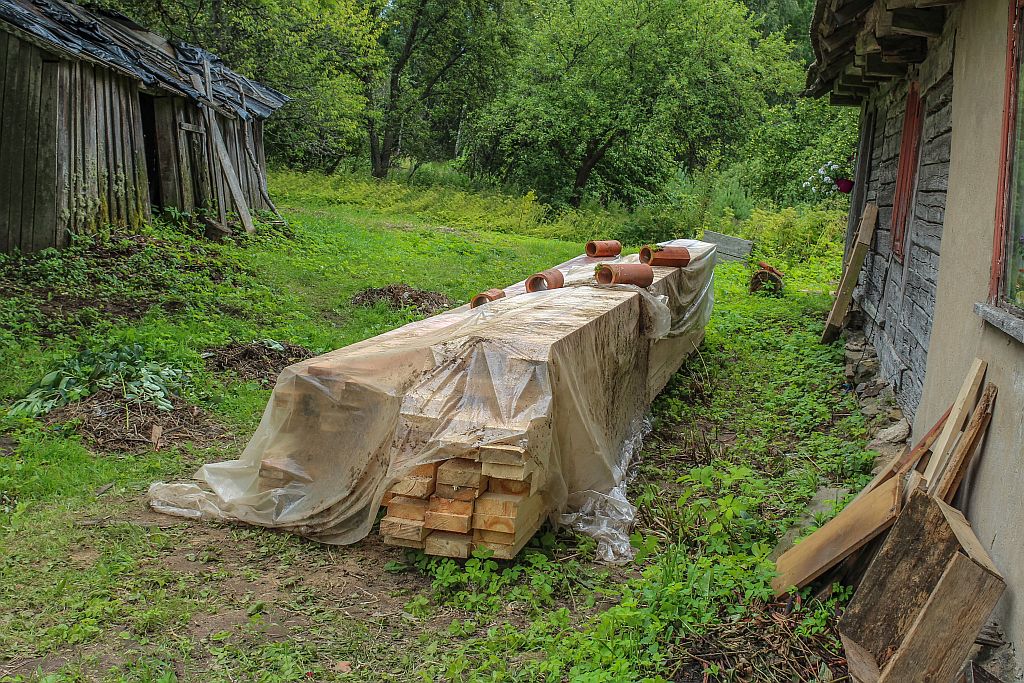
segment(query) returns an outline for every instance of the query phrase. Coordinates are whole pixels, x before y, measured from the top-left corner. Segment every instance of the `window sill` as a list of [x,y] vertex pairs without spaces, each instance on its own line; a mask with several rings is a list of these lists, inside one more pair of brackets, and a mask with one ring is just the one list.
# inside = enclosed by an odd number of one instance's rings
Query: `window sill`
[[1024,319],[1002,308],[985,303],[976,303],[974,307],[975,313],[988,323],[999,329],[1017,341],[1024,344]]

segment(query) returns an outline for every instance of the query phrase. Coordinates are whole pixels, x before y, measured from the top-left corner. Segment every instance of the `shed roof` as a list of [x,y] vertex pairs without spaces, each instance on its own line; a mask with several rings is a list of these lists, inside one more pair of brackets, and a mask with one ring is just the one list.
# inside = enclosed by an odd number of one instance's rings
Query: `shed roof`
[[0,29],[9,24],[41,46],[67,58],[82,59],[97,63],[141,81],[144,85],[201,102],[208,102],[206,95],[193,85],[192,76],[203,77],[205,61],[210,63],[213,97],[215,107],[244,119],[265,118],[288,101],[287,96],[231,70],[215,55],[201,48],[185,44],[175,44],[143,28],[124,15],[109,11],[88,9],[62,0],[0,0]]

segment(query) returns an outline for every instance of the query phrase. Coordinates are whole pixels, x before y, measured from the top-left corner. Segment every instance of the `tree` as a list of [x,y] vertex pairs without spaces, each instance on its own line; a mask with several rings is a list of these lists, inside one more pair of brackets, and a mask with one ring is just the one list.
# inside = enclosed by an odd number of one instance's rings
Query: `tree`
[[814,0],[745,0],[745,3],[759,20],[761,29],[765,34],[779,33],[794,44],[796,54],[807,66],[813,58],[809,36],[811,22],[814,6]]
[[467,113],[489,100],[514,52],[519,12],[502,0],[394,0],[373,5],[370,10],[381,27],[380,47],[385,57],[385,68],[376,72],[366,72],[364,79],[366,96],[370,106],[366,126],[372,171],[374,177],[385,178],[397,156],[404,154],[421,159],[452,156],[455,152],[457,131]]
[[791,47],[777,35],[762,36],[745,6],[733,0],[542,0],[517,69],[495,102],[474,119],[470,168],[537,190],[545,198],[579,206],[592,184],[601,187],[601,198],[632,202],[657,191],[678,164],[697,170],[711,158],[729,153],[767,105],[768,96],[794,91],[800,76],[800,67],[787,57]]
[[821,168],[838,166],[837,173],[848,176],[852,173],[849,161],[856,149],[858,131],[857,126],[858,113],[855,109],[830,106],[827,99],[798,98],[793,101],[774,106],[767,110],[760,125],[751,128],[740,155],[744,184],[756,198],[784,205],[796,202],[821,200],[821,194],[817,191],[816,182],[805,185]]
[[373,17],[354,0],[121,0],[104,0],[108,6],[126,13],[147,27],[177,41],[199,45],[215,53],[238,72],[281,90],[294,100],[267,121],[265,135],[269,155],[288,164],[311,168],[329,168],[345,155],[353,153],[362,141],[362,126],[367,106],[364,81],[379,69],[381,61],[378,44],[380,28]]

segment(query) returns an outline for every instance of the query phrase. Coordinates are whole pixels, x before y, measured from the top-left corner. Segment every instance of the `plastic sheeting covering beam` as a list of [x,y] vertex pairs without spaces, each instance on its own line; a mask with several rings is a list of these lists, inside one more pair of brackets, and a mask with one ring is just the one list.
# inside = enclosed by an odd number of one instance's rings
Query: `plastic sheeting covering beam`
[[155,510],[181,516],[233,521],[286,530],[326,543],[350,544],[368,535],[385,494],[417,467],[458,458],[476,462],[497,446],[522,452],[549,519],[581,529],[599,540],[599,555],[610,562],[631,556],[627,533],[635,511],[624,494],[628,466],[643,434],[647,407],[688,355],[701,343],[713,304],[714,244],[678,239],[665,244],[687,246],[693,258],[686,268],[655,267],[655,283],[645,291],[633,286],[597,286],[594,280],[594,264],[612,261],[637,263],[636,255],[616,259],[577,257],[557,267],[566,275],[564,288],[526,294],[523,282],[505,289],[507,296],[470,310],[467,305],[286,368],[279,377],[258,429],[238,460],[205,465],[194,475],[198,482],[152,484],[148,499]]

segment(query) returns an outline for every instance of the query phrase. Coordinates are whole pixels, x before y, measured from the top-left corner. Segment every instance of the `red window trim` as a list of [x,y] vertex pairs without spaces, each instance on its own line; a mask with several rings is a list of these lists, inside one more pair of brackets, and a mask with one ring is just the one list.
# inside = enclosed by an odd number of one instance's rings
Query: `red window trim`
[[996,209],[989,293],[989,301],[993,306],[1001,303],[1005,276],[1008,223],[1012,198],[1010,189],[1017,115],[1017,93],[1020,61],[1018,55],[1021,45],[1021,25],[1023,0],[1010,0],[1009,5],[1005,85],[1002,124],[1002,140],[997,187]]
[[919,84],[915,81],[910,83],[907,94],[899,157],[891,223],[893,253],[901,264],[904,260],[906,226],[916,185],[918,158],[922,128],[922,111]]

